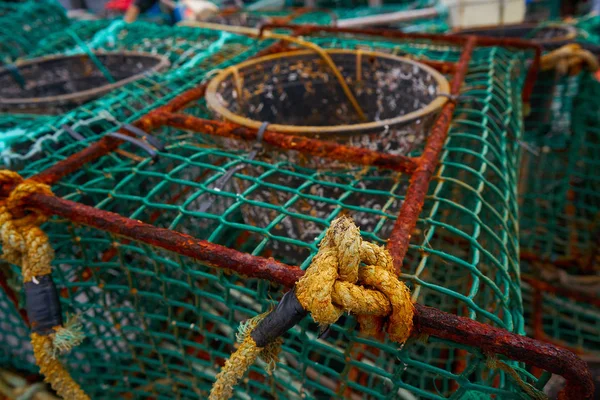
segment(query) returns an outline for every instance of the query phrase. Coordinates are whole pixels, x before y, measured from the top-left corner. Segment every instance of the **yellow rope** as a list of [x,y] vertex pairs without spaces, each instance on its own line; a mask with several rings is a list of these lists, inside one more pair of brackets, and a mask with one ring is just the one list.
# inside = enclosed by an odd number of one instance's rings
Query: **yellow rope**
[[[17,173],[0,169],[0,185],[16,185],[6,200],[0,206],[0,238],[3,252],[2,258],[13,264],[21,266],[24,282],[35,282],[39,278],[51,274],[51,265],[54,255],[53,249],[49,243],[48,238],[39,226],[48,218],[40,213],[24,207],[24,198],[33,193],[52,194],[49,186],[33,181],[23,180]],[[89,399],[56,358],[57,352],[68,351],[82,340],[81,328],[76,324],[68,322],[66,326],[57,326],[53,328],[53,332],[47,335],[32,333],[31,338],[35,357],[38,365],[46,380],[59,395],[65,399],[80,400]]]
[[240,345],[238,348],[226,362],[220,373],[216,376],[216,380],[211,389],[209,400],[214,400],[229,399],[233,393],[233,388],[259,356],[267,363],[267,371],[270,375],[275,368],[281,348],[283,340],[280,338],[264,347],[258,347],[250,334],[256,326],[268,313],[263,313],[247,321],[241,325],[237,336],[237,340]]
[[598,60],[590,51],[581,48],[581,46],[577,44],[568,44],[546,54],[541,57],[541,70],[546,70],[558,68],[561,69],[561,72],[566,73],[570,67],[582,64],[586,66],[591,72],[597,71],[600,67]]
[[[371,243],[363,242],[358,229],[350,218],[340,217],[333,222],[321,243],[319,251],[303,277],[296,283],[296,296],[304,308],[310,312],[315,322],[327,325],[332,324],[345,312],[356,314],[363,333],[374,336],[378,334],[386,324],[390,339],[403,344],[408,338],[412,329],[414,309],[410,296],[410,290],[396,276],[391,257],[385,249]],[[351,287],[358,293],[350,297],[344,297],[342,301],[334,294],[341,283],[346,287]],[[373,296],[375,290],[383,295],[385,299],[381,295]],[[372,290],[365,289],[362,285],[369,286]],[[361,261],[367,265],[360,268]],[[370,309],[364,308],[367,303]]]
[[53,355],[53,340],[51,336],[45,336],[32,333],[31,338],[34,354],[37,364],[40,368],[41,373],[45,376],[45,381],[50,383],[52,387],[62,399],[90,399],[73,379],[60,362]]
[[[298,300],[304,309],[310,312],[315,322],[325,325],[333,324],[345,311],[356,315],[363,333],[374,336],[378,335],[386,326],[390,339],[402,344],[409,338],[413,325],[414,308],[408,287],[397,278],[389,252],[380,246],[362,241],[359,230],[350,218],[341,217],[333,221],[320,245],[319,251],[304,275],[296,284],[295,293]],[[250,335],[251,330],[267,315],[262,314],[243,326],[243,335],[237,337],[241,345],[232,355],[218,375],[211,391],[210,400],[225,400],[231,397],[234,387],[259,355],[264,358],[265,352],[271,354],[268,358],[273,368],[278,355],[281,338],[263,348],[258,347]]]

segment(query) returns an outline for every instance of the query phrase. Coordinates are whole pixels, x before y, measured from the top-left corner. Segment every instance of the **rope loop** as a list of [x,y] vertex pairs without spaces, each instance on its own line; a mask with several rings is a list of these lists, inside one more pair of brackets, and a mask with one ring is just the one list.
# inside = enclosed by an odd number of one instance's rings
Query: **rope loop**
[[314,321],[323,325],[333,324],[345,312],[356,314],[363,333],[377,337],[386,325],[390,339],[399,343],[404,343],[412,332],[414,309],[408,287],[397,278],[389,251],[375,244],[362,241],[359,230],[350,218],[343,216],[333,221],[322,242],[319,251],[304,275],[296,285],[296,295],[303,308],[310,312]]
[[84,339],[81,326],[75,319],[63,324],[62,315],[58,293],[51,276],[51,264],[54,257],[54,253],[48,238],[39,225],[47,220],[47,216],[37,210],[26,207],[25,198],[34,193],[53,194],[49,186],[32,180],[25,180],[15,172],[0,169],[0,186],[11,185],[13,188],[8,196],[0,205],[0,237],[3,253],[0,257],[13,264],[20,266],[24,282],[27,311],[32,331],[31,338],[35,359],[45,378],[62,398],[76,400],[88,400],[89,398],[64,368],[56,356],[68,351]]

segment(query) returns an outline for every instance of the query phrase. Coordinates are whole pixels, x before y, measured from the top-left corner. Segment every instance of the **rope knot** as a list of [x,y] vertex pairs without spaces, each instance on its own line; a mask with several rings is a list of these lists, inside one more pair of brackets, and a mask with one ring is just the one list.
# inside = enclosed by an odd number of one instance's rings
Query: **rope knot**
[[389,251],[379,246],[362,240],[359,230],[350,218],[343,216],[333,221],[322,242],[319,251],[304,275],[296,285],[296,296],[304,308],[311,313],[315,322],[325,325],[333,324],[345,312],[356,314],[363,333],[377,337],[386,325],[390,339],[399,343],[404,343],[410,335],[412,329],[414,309],[408,287],[397,278]]
[[48,185],[32,180],[24,180],[18,173],[7,170],[0,170],[0,186],[7,186],[9,185],[14,187],[5,201],[5,206],[15,220],[26,219],[21,224],[37,223],[38,224],[45,222],[46,217],[37,210],[25,207],[24,200],[26,197],[34,193],[40,193],[52,195],[51,189]]
[[44,232],[39,228],[40,224],[46,221],[47,217],[38,211],[25,207],[24,199],[33,193],[52,194],[50,186],[30,180],[25,180],[15,172],[3,170],[0,173],[0,185],[16,185],[4,202],[0,207],[0,235],[3,251],[2,258],[9,262],[22,267],[24,282],[29,282],[37,276],[49,275],[51,271],[51,265],[54,255],[53,251]]

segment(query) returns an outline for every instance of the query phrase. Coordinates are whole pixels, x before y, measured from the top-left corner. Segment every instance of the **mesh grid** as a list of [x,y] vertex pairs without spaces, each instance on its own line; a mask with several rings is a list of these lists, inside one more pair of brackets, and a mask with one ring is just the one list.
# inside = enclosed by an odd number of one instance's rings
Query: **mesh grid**
[[67,27],[69,22],[64,10],[56,1],[28,1],[20,3],[10,3],[4,2],[0,3],[0,64],[11,62],[27,54],[35,49],[38,43],[48,35]]
[[551,99],[537,104],[542,108],[533,110],[532,117],[526,122],[527,142],[537,149],[538,154],[524,153],[521,181],[522,204],[521,209],[521,247],[524,252],[535,254],[544,261],[559,260],[572,263],[572,273],[583,273],[594,269],[598,232],[598,214],[600,209],[599,184],[597,175],[599,140],[599,118],[596,105],[599,85],[594,77],[586,73],[543,80],[536,87],[536,94],[541,98]]
[[[600,350],[600,314],[597,309],[586,302],[578,301],[567,297],[541,291],[542,303],[539,311],[534,308],[534,288],[524,282],[522,285],[525,314],[526,321],[532,321],[536,312],[541,314],[542,331],[545,336],[580,352],[598,354]],[[535,332],[529,328],[534,326],[533,321],[527,325],[528,334],[535,336]]]
[[[600,118],[598,103],[600,84],[592,74],[585,70],[576,70],[566,74],[551,70],[542,73],[535,86],[531,114],[525,121],[525,139],[532,151],[523,153],[520,187],[520,241],[523,271],[539,281],[554,280],[554,284],[577,293],[584,290],[583,285],[576,289],[562,280],[555,280],[556,273],[587,276],[590,290],[599,295],[590,282],[598,277],[598,248],[600,208],[600,182],[597,174],[600,145]],[[528,329],[535,337],[557,341],[581,352],[595,352],[598,348],[598,324],[600,320],[600,310],[593,304],[583,304],[563,295],[542,292],[541,307],[534,308],[532,289],[528,284],[524,290],[524,304]],[[595,17],[578,24],[587,29],[580,32],[582,39],[594,42],[594,36],[587,33],[594,31]],[[541,319],[539,330],[535,331],[535,317]]]
[[[384,244],[403,200],[409,176],[368,168],[314,169],[260,156],[249,162],[243,146],[225,146],[210,136],[166,128],[152,132],[168,144],[155,163],[129,144],[122,147],[137,158],[112,153],[82,168],[53,187],[56,195],[257,255],[274,256],[283,261],[303,259],[302,268],[307,266],[326,227],[336,216],[347,212],[362,226],[365,239]],[[279,288],[264,282],[210,269],[187,258],[55,218],[45,226],[56,251],[55,278],[60,288],[65,312],[80,313],[89,339],[69,356],[70,371],[92,397],[113,396],[123,393],[160,398],[205,397],[220,366],[233,348],[235,330],[239,322],[269,308],[280,295]],[[434,177],[404,265],[403,278],[412,286],[414,301],[465,316],[518,333],[524,332],[517,257],[516,189],[517,141],[522,132],[520,100],[527,54],[493,47],[475,50],[437,173]],[[354,318],[347,316],[334,325],[328,339],[316,339],[317,328],[308,318],[286,335],[283,358],[274,376],[268,378],[260,364],[253,366],[248,378],[236,389],[236,398],[354,398],[408,398],[407,391],[423,398],[458,398],[472,392],[495,394],[503,399],[520,398],[518,386],[504,373],[487,368],[484,356],[476,350],[433,339],[409,342],[403,348],[359,336]],[[440,61],[457,61],[461,51],[457,48],[420,43],[386,42],[321,37],[314,40],[324,47],[368,48]],[[51,158],[29,164],[23,175],[29,175],[87,145],[76,143],[56,148]],[[291,223],[314,225],[319,232],[311,241],[302,241],[275,228]],[[101,118],[89,125],[74,127],[91,142],[115,125]],[[274,218],[259,226],[243,216],[248,207]],[[216,190],[213,183],[230,169],[244,164],[227,186]],[[304,209],[306,201],[321,205],[326,214],[317,219]],[[203,99],[184,112],[209,118]],[[263,187],[284,201],[273,202],[253,197]],[[536,382],[526,371],[513,364],[522,378]],[[203,79],[198,71],[194,83]],[[293,185],[276,185],[279,180]]]
[[[35,364],[32,347],[29,338],[29,328],[19,313],[13,301],[3,288],[0,292],[0,365],[5,367],[9,366],[13,368],[30,372],[37,372],[38,368]],[[3,275],[10,269],[5,263],[2,263]],[[15,278],[20,280],[20,277]]]

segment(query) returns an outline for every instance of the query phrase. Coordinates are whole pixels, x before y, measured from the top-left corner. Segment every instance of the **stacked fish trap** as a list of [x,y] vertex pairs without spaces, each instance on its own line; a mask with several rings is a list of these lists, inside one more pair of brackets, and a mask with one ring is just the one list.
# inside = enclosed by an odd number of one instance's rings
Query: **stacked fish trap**
[[[136,133],[109,118],[82,125],[74,119],[88,112],[83,107],[70,114],[71,129],[86,139],[78,141],[63,135],[53,154],[27,166],[21,174],[52,186],[55,195],[33,194],[22,200],[26,208],[54,216],[43,227],[55,252],[54,275],[64,313],[78,315],[87,338],[62,359],[68,372],[89,396],[206,398],[218,371],[234,348],[236,328],[242,321],[269,310],[286,286],[292,286],[310,263],[331,221],[344,214],[356,220],[364,240],[388,246],[416,304],[413,337],[403,347],[384,338],[362,336],[352,315],[343,316],[323,338],[309,316],[284,335],[283,349],[273,375],[266,374],[267,365],[258,362],[234,391],[235,398],[442,398],[470,396],[513,398],[539,393],[552,372],[567,377],[566,398],[586,398],[592,391],[586,367],[569,352],[519,336],[524,332],[518,253],[517,178],[522,122],[521,98],[532,89],[528,60],[535,59],[536,47],[515,40],[502,47],[495,40],[391,33],[385,38],[332,28],[303,27],[304,37],[324,49],[340,75],[324,59],[302,49],[280,54],[281,45],[221,36],[223,46],[206,48],[207,55],[196,55],[193,74],[182,74],[166,83],[186,81],[186,90],[126,113],[127,122],[145,133],[137,143],[108,134],[118,129],[122,135]],[[7,279],[4,286],[10,315],[18,318],[20,287]],[[15,362],[24,363],[31,357],[9,348]],[[538,379],[527,370],[534,366],[547,371]],[[232,52],[225,44],[232,40],[246,52]],[[210,31],[190,29],[184,32],[210,35]],[[1,335],[23,336],[11,330]]]
[[542,45],[545,51],[539,75],[534,88],[529,111],[524,121],[523,155],[519,186],[520,233],[521,259],[525,313],[528,333],[539,339],[559,344],[584,353],[597,352],[600,333],[600,312],[598,308],[598,264],[596,248],[598,244],[598,222],[600,202],[596,167],[593,160],[597,155],[597,102],[591,94],[597,92],[598,83],[593,74],[597,70],[600,48],[583,40],[591,35],[570,25],[546,23],[537,25],[529,24],[475,29],[462,32],[501,37],[525,37]]
[[600,85],[594,75],[598,67],[598,47],[586,44],[581,48],[578,44],[554,43],[548,48],[532,101],[532,112],[525,121],[525,139],[527,150],[523,154],[520,188],[520,235],[524,298],[530,332],[534,337],[562,345],[581,353],[597,353],[600,333],[599,273],[597,248],[599,234],[600,201],[597,171],[599,117],[597,96]]

